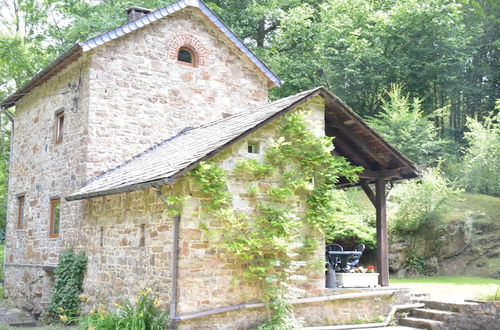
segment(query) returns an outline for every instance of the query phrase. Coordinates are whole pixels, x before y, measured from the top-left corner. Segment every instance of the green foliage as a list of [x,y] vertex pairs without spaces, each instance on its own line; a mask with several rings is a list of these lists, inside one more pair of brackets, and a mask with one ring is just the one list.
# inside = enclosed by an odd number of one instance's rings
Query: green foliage
[[494,293],[486,294],[480,294],[476,296],[476,299],[486,301],[499,301],[500,299],[500,286],[499,286]]
[[265,164],[255,159],[248,159],[238,163],[237,166],[232,172],[236,175],[249,175],[256,179],[260,179],[268,176],[272,174],[273,168],[269,164]]
[[144,330],[161,330],[165,329],[168,318],[168,314],[159,308],[159,297],[152,294],[152,290],[148,289],[143,291],[134,298],[134,302],[126,301],[122,306],[118,305],[118,311],[111,313],[106,310],[100,305],[92,310],[87,316],[78,319],[78,328],[82,330],[92,329],[99,330],[113,330],[117,329]]
[[373,210],[371,209],[368,211],[359,206],[342,190],[338,190],[334,192],[337,196],[335,199],[335,210],[332,221],[329,222],[325,230],[327,244],[331,244],[335,243],[340,244],[343,242],[353,242],[365,244],[367,249],[375,249],[376,245],[376,233],[373,221]]
[[382,99],[382,111],[368,121],[371,127],[399,151],[416,163],[425,166],[435,163],[439,157],[443,157],[446,141],[439,138],[437,129],[427,116],[424,116],[421,107],[421,100],[415,99],[410,103],[408,96],[402,95],[402,87],[397,85],[392,85],[391,89],[385,92],[389,99]]
[[[317,137],[306,127],[302,113],[292,113],[284,116],[278,130],[281,137],[266,150],[264,160],[246,160],[239,162],[231,174],[246,185],[253,208],[253,212],[243,215],[231,207],[231,197],[227,191],[227,176],[224,170],[211,163],[203,163],[189,173],[195,188],[209,199],[209,204],[205,206],[208,213],[220,219],[224,224],[223,229],[216,233],[223,238],[219,245],[233,255],[244,265],[243,278],[247,282],[258,283],[264,288],[264,300],[271,302],[272,316],[261,329],[290,329],[295,327],[297,320],[290,316],[290,308],[285,301],[301,291],[293,284],[305,278],[297,273],[306,267],[315,267],[305,262],[306,256],[317,248],[317,242],[314,238],[314,232],[323,232],[335,218],[337,196],[335,186],[340,176],[354,181],[362,168],[352,166],[343,158],[332,155],[332,139],[325,137]],[[307,232],[313,237],[304,237]],[[300,208],[305,204],[306,208]]]
[[275,311],[271,317],[265,322],[263,324],[256,328],[256,330],[295,330],[301,328],[303,322],[293,316],[293,312],[290,304],[283,299],[278,296],[271,304],[271,308]]
[[87,258],[84,252],[76,253],[69,250],[64,252],[60,255],[58,264],[54,272],[54,277],[55,279],[48,309],[48,314],[50,318],[57,320],[63,315],[66,317],[72,317],[76,316],[79,310],[79,306],[80,300],[79,295],[82,291],[83,281],[87,263]]
[[418,239],[422,239],[427,243],[438,240],[446,225],[445,216],[449,211],[455,200],[459,197],[460,191],[454,188],[450,182],[444,177],[438,168],[431,168],[424,171],[420,181],[410,181],[399,184],[395,187],[390,199],[390,229],[392,233],[399,237],[404,238],[412,244],[416,244]]
[[225,208],[230,201],[231,197],[226,188],[226,174],[224,170],[211,163],[202,163],[198,166],[189,172],[189,176],[193,178],[197,186],[195,189],[204,194],[210,198],[210,203],[203,206],[207,207],[209,212],[216,212]]
[[467,123],[467,127],[469,131],[464,134],[468,145],[465,149],[465,153],[461,167],[462,171],[462,182],[466,189],[470,191],[487,194],[500,197],[500,113],[485,118],[483,123],[472,118],[468,118]]
[[418,256],[412,251],[411,251],[407,253],[403,266],[406,269],[412,269],[416,270],[419,274],[424,274],[425,270],[424,259],[422,256]]

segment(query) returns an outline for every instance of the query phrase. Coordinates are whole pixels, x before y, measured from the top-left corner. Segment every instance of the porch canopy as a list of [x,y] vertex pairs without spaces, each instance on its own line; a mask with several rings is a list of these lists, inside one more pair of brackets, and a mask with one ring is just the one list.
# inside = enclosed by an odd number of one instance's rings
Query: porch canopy
[[[386,214],[386,183],[407,179],[419,178],[419,171],[417,166],[397,150],[389,144],[373,130],[356,114],[338,98],[328,92],[325,97],[326,105],[325,117],[326,135],[334,138],[333,143],[335,147],[334,153],[346,158],[354,165],[362,166],[365,170],[361,173],[359,182],[350,182],[340,177],[339,187],[343,188],[360,186],[373,204],[376,210],[377,256],[377,270],[379,274],[379,285],[388,286],[389,275],[388,252],[388,232]],[[375,186],[375,191],[370,187],[371,183]]]
[[[341,189],[360,185],[376,208],[377,220],[377,266],[380,284],[384,286],[388,285],[388,253],[385,184],[391,181],[416,178],[419,174],[416,166],[374,132],[369,126],[336,96],[323,87],[319,87],[280,99],[264,105],[237,113],[229,117],[194,128],[188,128],[150,148],[126,162],[101,174],[88,182],[76,192],[66,197],[67,201],[84,199],[155,187],[166,184],[171,184],[201,162],[209,159],[248,135],[316,96],[321,96],[326,103],[325,119],[326,135],[334,137],[335,153],[348,159],[351,163],[365,168],[358,182],[351,183],[341,177],[338,185]],[[375,192],[370,188],[370,184],[375,184]]]

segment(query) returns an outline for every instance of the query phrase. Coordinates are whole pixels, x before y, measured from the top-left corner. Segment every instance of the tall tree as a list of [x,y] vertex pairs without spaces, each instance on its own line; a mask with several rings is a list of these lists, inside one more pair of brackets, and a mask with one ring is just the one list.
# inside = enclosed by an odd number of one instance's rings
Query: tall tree
[[418,164],[424,166],[435,165],[440,157],[446,156],[445,152],[448,142],[439,137],[437,129],[434,125],[429,116],[424,115],[421,105],[421,101],[416,98],[411,101],[408,96],[402,95],[401,86],[393,85],[390,90],[386,91],[385,98],[381,98],[382,107],[382,111],[374,117],[369,119],[369,124],[390,143],[405,155]]

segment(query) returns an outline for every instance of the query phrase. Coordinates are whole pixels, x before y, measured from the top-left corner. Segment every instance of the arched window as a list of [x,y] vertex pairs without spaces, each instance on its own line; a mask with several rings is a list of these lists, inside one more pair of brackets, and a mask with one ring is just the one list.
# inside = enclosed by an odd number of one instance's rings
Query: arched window
[[181,47],[178,52],[177,60],[185,64],[193,66],[196,66],[196,56],[194,52],[194,51],[185,47]]
[[179,64],[186,66],[197,67],[204,67],[207,57],[207,50],[203,47],[203,43],[193,36],[188,34],[181,34],[174,37],[170,42],[168,54],[168,58],[175,61]]

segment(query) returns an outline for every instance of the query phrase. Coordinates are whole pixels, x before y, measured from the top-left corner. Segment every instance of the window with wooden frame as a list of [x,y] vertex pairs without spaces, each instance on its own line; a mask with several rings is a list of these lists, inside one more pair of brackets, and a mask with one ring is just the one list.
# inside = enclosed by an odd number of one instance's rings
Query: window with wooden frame
[[24,212],[25,200],[25,196],[23,195],[21,195],[17,197],[18,206],[17,223],[17,229],[23,229],[24,227]]
[[177,59],[180,64],[196,67],[196,54],[192,49],[185,47],[181,47],[178,52],[178,54]]
[[49,237],[51,238],[55,238],[59,237],[60,223],[60,207],[61,203],[60,199],[54,199],[50,201],[50,220]]
[[63,111],[56,113],[56,122],[55,139],[55,143],[57,144],[62,143],[63,139],[64,119],[64,113]]

